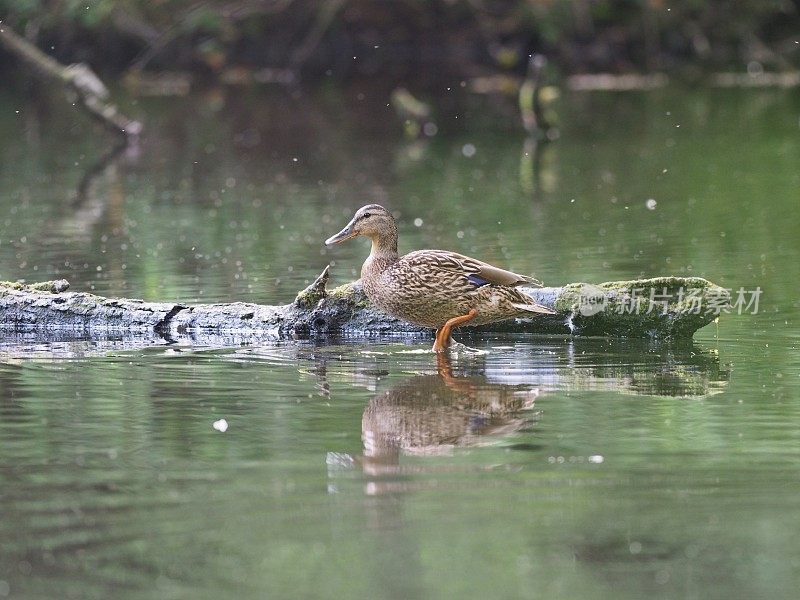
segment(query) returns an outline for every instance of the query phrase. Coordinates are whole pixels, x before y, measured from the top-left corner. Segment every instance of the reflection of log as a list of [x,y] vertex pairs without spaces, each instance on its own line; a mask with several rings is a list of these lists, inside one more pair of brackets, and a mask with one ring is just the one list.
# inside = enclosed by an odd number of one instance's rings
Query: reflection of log
[[75,93],[81,105],[95,118],[108,128],[127,137],[137,136],[141,131],[141,124],[125,116],[112,104],[108,103],[109,92],[89,66],[81,63],[67,66],[62,65],[41,51],[35,46],[12,31],[8,25],[0,23],[0,45],[33,69],[39,77],[49,80],[59,82]]
[[[462,353],[455,364],[460,376],[482,377],[492,384],[533,386],[545,395],[552,391],[609,392],[628,395],[698,398],[717,394],[726,388],[731,373],[720,362],[718,354],[689,340],[653,340],[622,338],[575,337],[569,338],[551,336],[529,340],[480,354]],[[330,397],[330,385],[335,381],[362,387],[372,391],[381,386],[383,377],[397,370],[427,373],[432,363],[426,358],[419,358],[417,363],[411,363],[401,346],[385,345],[379,353],[362,353],[364,338],[339,339],[335,346],[275,343],[252,331],[213,332],[205,330],[176,336],[175,342],[220,348],[250,346],[262,356],[286,365],[314,361],[313,372],[320,395]],[[46,330],[4,331],[0,337],[0,355],[55,358],[70,358],[107,355],[111,351],[144,349],[171,345],[169,340],[154,332],[93,332],[89,341],[84,331]],[[342,353],[354,359],[345,373],[328,370],[329,361],[341,362]],[[236,359],[236,354],[225,355]]]
[[[438,373],[409,377],[374,397],[363,411],[362,424],[364,453],[372,466],[396,464],[399,455],[433,455],[460,447],[472,447],[494,442],[500,437],[530,427],[534,417],[523,412],[532,408],[539,397],[546,398],[551,390],[591,391],[610,391],[627,394],[673,397],[702,397],[720,392],[725,388],[729,373],[720,367],[718,357],[690,343],[657,345],[640,354],[635,350],[649,342],[619,342],[612,344],[599,340],[581,341],[581,357],[585,351],[590,357],[584,365],[574,359],[575,348],[553,345],[548,347],[552,360],[530,360],[530,348],[520,351],[518,363],[513,354],[473,357],[466,374],[453,374],[450,361],[445,354],[437,357]],[[509,371],[518,375],[509,377]]]
[[550,339],[536,344],[543,350],[532,362],[530,346],[510,354],[506,351],[471,357],[456,366],[461,373],[454,375],[449,358],[445,354],[437,357],[437,373],[408,377],[375,396],[366,407],[362,416],[363,455],[328,454],[328,465],[348,470],[360,464],[366,474],[377,478],[369,482],[367,490],[371,495],[410,490],[408,483],[382,477],[406,473],[435,472],[436,465],[403,464],[402,456],[428,456],[451,452],[458,448],[481,446],[500,442],[517,444],[511,434],[531,429],[541,414],[529,410],[542,398],[546,403],[549,392],[587,390],[651,396],[699,398],[721,392],[727,384],[729,372],[721,368],[718,356],[691,343],[664,343],[647,341],[584,339],[561,341]]
[[[187,305],[101,297],[81,292],[64,292],[64,282],[50,290],[47,283],[36,286],[0,283],[0,326],[8,329],[81,331],[87,334],[115,331],[159,333],[172,338],[194,332],[202,333],[246,332],[265,338],[319,335],[339,335],[412,334],[426,331],[390,317],[371,308],[358,283],[346,284],[329,292],[326,288],[328,273],[327,267],[313,284],[299,294],[292,304],[275,306],[240,303]],[[481,330],[549,334],[665,338],[689,338],[696,330],[714,320],[719,310],[728,305],[729,292],[701,278],[663,278],[599,284],[575,284],[553,288],[522,288],[540,303],[556,310],[557,314],[484,326]]]

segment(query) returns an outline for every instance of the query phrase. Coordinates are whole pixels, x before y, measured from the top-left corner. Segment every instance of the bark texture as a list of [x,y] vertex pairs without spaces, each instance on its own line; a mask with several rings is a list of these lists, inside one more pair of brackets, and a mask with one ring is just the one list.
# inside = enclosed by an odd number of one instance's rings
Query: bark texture
[[[19,332],[39,332],[44,340],[56,332],[87,337],[121,334],[128,336],[159,336],[167,339],[210,342],[233,335],[239,340],[282,339],[318,337],[430,336],[431,332],[393,318],[371,307],[358,281],[327,291],[328,270],[327,266],[314,283],[298,294],[294,302],[284,305],[261,305],[248,303],[200,304],[190,305],[168,302],[148,302],[136,299],[107,298],[87,293],[67,291],[69,284],[64,280],[28,285],[0,281],[0,329]],[[560,287],[522,288],[541,304],[557,311],[556,315],[539,315],[531,319],[519,319],[458,331],[461,337],[468,331],[519,332],[546,334],[674,339],[690,338],[696,330],[714,320],[730,300],[728,291],[702,278],[661,277],[652,279],[611,282],[596,285],[577,283]]]

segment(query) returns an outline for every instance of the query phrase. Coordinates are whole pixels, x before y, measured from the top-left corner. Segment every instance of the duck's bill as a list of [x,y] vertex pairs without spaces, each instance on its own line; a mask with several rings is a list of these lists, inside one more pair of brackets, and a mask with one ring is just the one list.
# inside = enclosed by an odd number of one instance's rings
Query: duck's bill
[[357,233],[354,232],[352,225],[348,224],[343,230],[331,237],[326,240],[325,243],[328,247],[334,244],[337,244],[357,236]]

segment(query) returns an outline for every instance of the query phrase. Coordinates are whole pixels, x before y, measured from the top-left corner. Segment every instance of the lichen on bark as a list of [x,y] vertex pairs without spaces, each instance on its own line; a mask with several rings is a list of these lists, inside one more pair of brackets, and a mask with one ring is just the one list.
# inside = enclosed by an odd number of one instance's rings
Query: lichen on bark
[[[238,302],[232,303],[185,305],[175,302],[148,302],[136,299],[108,298],[81,292],[68,292],[69,283],[64,280],[27,284],[0,281],[0,328],[22,331],[53,330],[82,331],[88,336],[98,332],[148,332],[171,338],[217,335],[227,332],[237,332],[261,338],[284,338],[320,336],[372,337],[378,335],[424,334],[429,331],[391,317],[371,306],[358,281],[327,290],[328,272],[327,267],[312,284],[299,293],[292,303],[284,305],[262,305]],[[650,338],[690,338],[696,330],[714,320],[730,299],[726,290],[702,278],[660,277],[651,279],[606,282],[599,284],[575,283],[558,288],[521,288],[543,305],[555,309],[557,314],[518,319],[482,326],[478,331]]]

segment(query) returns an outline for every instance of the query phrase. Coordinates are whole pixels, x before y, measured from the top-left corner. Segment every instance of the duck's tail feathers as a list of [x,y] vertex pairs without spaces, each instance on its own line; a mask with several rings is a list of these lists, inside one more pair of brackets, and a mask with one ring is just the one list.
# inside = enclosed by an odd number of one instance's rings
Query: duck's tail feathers
[[530,304],[514,303],[513,306],[518,309],[529,312],[541,314],[557,314],[557,312],[553,310],[538,304]]

